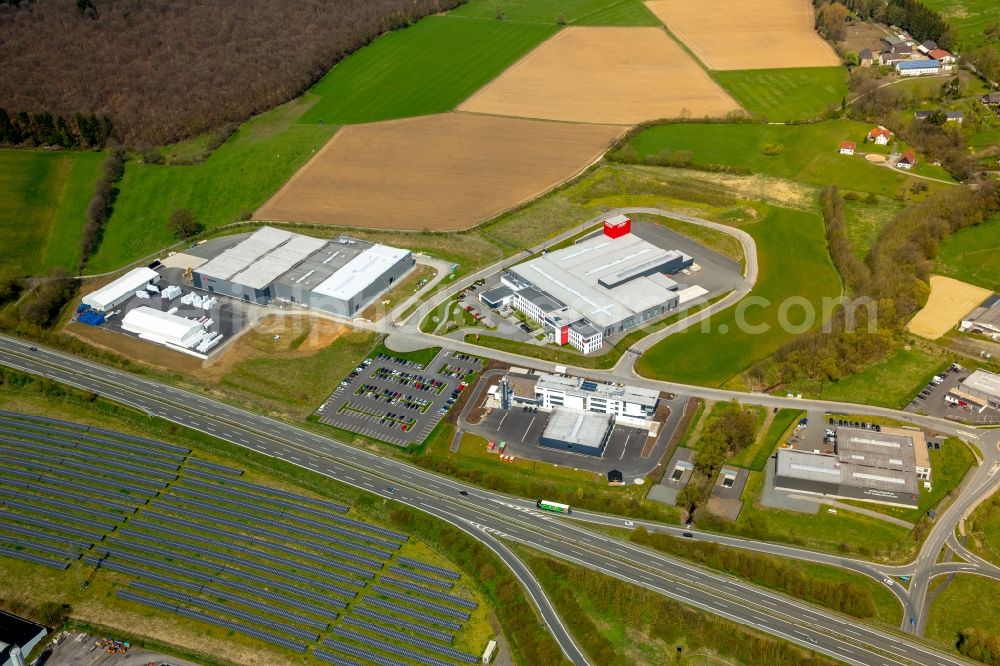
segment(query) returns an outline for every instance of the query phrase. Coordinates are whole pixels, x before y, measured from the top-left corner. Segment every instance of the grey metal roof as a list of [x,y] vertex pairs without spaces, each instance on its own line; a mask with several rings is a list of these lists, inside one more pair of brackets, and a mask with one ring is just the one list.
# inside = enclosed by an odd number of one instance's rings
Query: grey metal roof
[[565,442],[578,446],[597,448],[602,444],[605,436],[612,424],[612,417],[606,414],[561,408],[555,408],[551,415],[541,437],[545,438]]
[[211,278],[228,280],[277,247],[290,239],[293,233],[269,227],[263,227],[235,246],[226,250],[200,267],[198,273]]
[[563,308],[564,304],[546,294],[537,288],[529,286],[522,289],[517,292],[521,297],[537,306],[544,312],[548,312]]
[[480,295],[480,299],[487,302],[494,303],[498,302],[503,299],[513,295],[513,290],[505,285],[503,285],[484,291]]
[[976,370],[960,384],[965,391],[975,391],[988,397],[992,400],[1000,400],[1000,375],[981,370]]

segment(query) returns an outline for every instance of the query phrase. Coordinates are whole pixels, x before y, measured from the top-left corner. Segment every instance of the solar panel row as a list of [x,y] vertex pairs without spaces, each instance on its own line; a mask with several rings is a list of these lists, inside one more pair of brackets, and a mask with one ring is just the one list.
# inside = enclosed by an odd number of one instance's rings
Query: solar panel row
[[282,490],[272,488],[197,469],[188,469],[187,473],[203,479],[211,479],[228,485],[245,489],[263,495],[271,497],[280,497],[293,500],[334,511],[346,513],[350,507],[334,502],[317,499]]
[[78,537],[86,540],[92,543],[102,540],[104,537],[103,533],[95,532],[43,519],[36,516],[17,513],[12,511],[7,511],[4,515],[5,520],[14,522],[25,525],[31,525],[59,535],[64,538],[73,537]]
[[190,486],[222,495],[236,498],[241,501],[251,501],[259,505],[263,504],[290,509],[309,515],[317,517],[324,517],[329,515],[328,510],[305,506],[299,501],[294,501],[256,494],[243,489],[236,489],[197,479],[185,477],[181,483],[186,486]]
[[325,651],[319,648],[313,649],[313,655],[318,658],[322,659],[336,666],[366,666],[358,662],[354,661]]
[[[114,468],[107,468],[98,462],[88,462],[67,457],[59,457],[48,461],[46,467],[57,472],[63,468],[73,468],[72,475],[78,477],[76,470],[82,471],[99,483],[105,483],[110,478],[126,481],[130,484],[151,490],[159,490],[166,486],[166,482],[130,473]],[[22,449],[0,446],[0,455],[12,457],[15,463],[19,458],[23,458],[25,453]],[[62,473],[71,473],[67,470]],[[26,464],[16,463],[26,466]]]
[[[259,612],[283,618],[291,622],[306,626],[321,632],[326,630],[329,626],[329,621],[317,619],[288,609],[279,607],[250,598],[205,586],[202,590],[204,594],[244,607],[251,608]],[[337,618],[337,612],[327,611],[326,615],[332,615],[332,619]]]
[[124,440],[146,444],[158,450],[175,453],[188,454],[190,450],[180,446],[173,445],[142,437],[124,434],[109,430],[45,417],[0,410],[0,416],[26,421],[40,422],[59,426],[64,429],[105,435]]
[[37,505],[42,503],[60,507],[64,509],[74,509],[75,506],[56,500],[46,500],[42,502],[33,499],[31,503],[24,502],[6,497],[0,497],[0,506],[6,506],[32,513],[49,516],[62,521],[78,521],[74,524],[80,524],[100,529],[105,533],[109,532],[114,528],[114,524],[95,524],[93,519],[86,519],[82,516],[68,515],[65,510],[59,511]]
[[459,573],[406,557],[398,557],[398,562],[412,568],[427,572],[436,574],[440,576],[454,580],[461,578]]
[[478,663],[478,658],[474,655],[418,637],[412,636],[402,631],[388,627],[383,626],[355,617],[346,617],[345,623],[357,628],[380,635],[392,640],[407,644],[432,652],[467,663]]
[[342,626],[333,627],[333,633],[340,637],[366,646],[370,648],[399,656],[426,666],[454,666],[449,662],[397,645],[346,628]]
[[4,477],[11,478],[16,478],[27,481],[33,481],[83,491],[90,495],[117,500],[127,498],[138,504],[144,504],[148,502],[147,498],[137,495],[133,497],[128,495],[123,492],[94,486],[93,484],[88,484],[39,473],[35,471],[29,471],[7,468],[4,472]]
[[219,464],[193,457],[189,457],[187,460],[187,465],[209,470],[211,470],[233,476],[242,476],[244,472],[240,469],[235,468]]
[[0,545],[17,550],[27,550],[72,560],[76,560],[80,557],[80,553],[71,551],[62,545],[58,546],[40,543],[36,541],[28,541],[12,536],[4,535],[0,534]]
[[[64,469],[60,466],[34,461],[25,460],[23,454],[17,454],[13,457],[0,454],[0,462],[9,465],[14,465],[59,476],[65,476],[84,481],[88,481],[93,484],[108,489],[115,489],[133,494],[152,497],[164,484],[156,482],[154,488],[149,488],[147,484],[126,484],[118,483],[112,479],[89,473],[83,469],[76,469],[70,470]],[[141,485],[147,485],[147,487],[136,487]]]
[[39,532],[37,528],[23,527],[5,519],[0,525],[0,532],[4,532],[8,534],[14,534],[40,541],[56,542],[68,549],[80,552],[89,548],[93,542],[77,541],[67,540],[64,536],[50,534]]
[[393,565],[389,567],[389,571],[397,575],[408,579],[438,586],[448,590],[452,589],[454,584],[449,581],[443,581],[439,579]]
[[361,606],[355,605],[352,609],[353,613],[370,619],[377,620],[389,627],[402,626],[411,632],[416,633],[450,643],[454,637],[452,634],[418,624],[411,621],[395,617]]
[[15,440],[55,444],[70,450],[78,450],[106,458],[110,458],[118,462],[126,462],[147,467],[154,467],[160,470],[169,471],[178,469],[179,464],[167,461],[156,460],[149,456],[139,456],[133,455],[125,450],[107,446],[102,446],[95,443],[85,444],[58,437],[53,437],[49,434],[45,433],[26,432],[18,429],[0,427],[0,434],[6,435]]
[[140,452],[146,456],[155,456],[160,459],[179,463],[184,460],[184,456],[161,451],[155,448],[146,446],[87,435],[80,432],[71,432],[63,430],[54,430],[50,427],[18,421],[13,419],[0,417],[0,423],[7,425],[15,425],[19,430],[43,433],[56,433],[64,437],[68,437],[76,441],[95,443],[117,448],[130,452]]
[[318,633],[308,631],[298,627],[252,613],[217,602],[200,598],[196,596],[149,583],[133,582],[129,588],[168,598],[198,609],[212,611],[247,622],[251,626],[258,625],[310,642],[315,642],[319,637]]
[[[373,663],[379,666],[408,666],[399,661],[374,652],[333,639],[328,639],[324,642],[324,646],[345,654],[363,659]],[[322,651],[314,650],[314,654],[322,656]]]
[[152,561],[145,555],[119,550],[111,551],[102,546],[95,551],[96,555],[86,558],[86,562],[111,570],[117,570],[113,567],[120,561],[130,562],[137,565],[142,565],[143,569],[153,572],[159,572],[166,571],[184,577],[206,582],[213,578],[214,574],[195,570],[189,567],[176,565],[164,562]]
[[[270,541],[258,536],[242,534],[233,530],[210,526],[163,514],[144,512],[143,516],[131,519],[132,526],[152,524],[143,519],[146,518],[190,532],[195,531],[220,537],[230,543],[235,542],[260,545],[302,559],[309,559],[320,564],[336,566],[364,575],[364,568],[355,571],[355,567],[340,564],[324,556]],[[298,543],[322,552],[331,557],[361,564],[368,567],[382,568],[382,562],[341,550],[299,541],[291,537],[288,542]]]
[[[111,462],[104,456],[88,453],[75,448],[67,448],[46,444],[41,444],[0,436],[0,441],[12,447],[22,452],[28,451],[49,456],[54,459],[59,460],[67,458],[98,466],[99,469],[103,469]],[[145,474],[137,474],[114,467],[115,475],[127,478],[154,479],[171,481],[177,478],[176,472],[156,470],[147,470]]]
[[305,651],[306,645],[267,631],[262,630],[239,623],[215,617],[202,612],[185,608],[174,603],[157,600],[125,589],[117,590],[117,596],[123,599],[187,617],[225,628],[257,638],[271,644],[287,648],[300,653]]
[[132,575],[145,580],[155,581],[194,591],[200,591],[203,587],[203,583],[198,581],[191,581],[150,571],[147,567],[137,567],[110,559],[93,556],[86,556],[82,559],[87,565],[96,566],[106,570]]
[[[457,622],[443,618],[439,615],[422,612],[422,611],[398,604],[392,601],[376,597],[369,595],[365,595],[365,604],[401,615],[406,618],[411,618],[416,620],[420,620],[448,628],[457,631],[461,630],[461,625]],[[407,598],[406,595],[397,595],[403,599]]]
[[0,546],[0,556],[6,557],[34,563],[61,570],[65,570],[69,566],[69,562],[65,560],[58,560],[15,549]]
[[107,511],[91,507],[81,506],[79,498],[71,495],[67,500],[59,499],[63,494],[48,488],[32,488],[26,492],[22,489],[4,487],[0,484],[0,499],[10,498],[15,501],[35,502],[40,501],[55,506],[61,507],[69,511],[93,518],[99,518],[121,523],[125,516],[125,511]]
[[418,597],[376,584],[371,586],[372,591],[390,598],[414,604],[433,611],[437,613],[462,620],[463,622],[469,620],[469,613],[452,608]]
[[41,482],[34,482],[4,477],[0,477],[0,487],[25,489],[40,494],[80,502],[98,504],[107,508],[112,508],[124,514],[134,513],[138,506],[125,504],[101,497],[94,497],[88,494],[79,493],[61,489],[57,485]]
[[475,602],[407,581],[389,576],[383,575],[380,582],[413,592],[418,594],[473,610],[479,607]]
[[[338,617],[338,613],[330,608],[295,598],[286,593],[272,592],[260,587],[241,582],[221,579],[216,579],[211,586],[205,586],[205,592],[222,598],[238,598],[247,599],[236,594],[231,590],[236,590],[291,607],[321,617],[326,624]],[[328,598],[327,603],[343,610],[348,605],[339,599]]]

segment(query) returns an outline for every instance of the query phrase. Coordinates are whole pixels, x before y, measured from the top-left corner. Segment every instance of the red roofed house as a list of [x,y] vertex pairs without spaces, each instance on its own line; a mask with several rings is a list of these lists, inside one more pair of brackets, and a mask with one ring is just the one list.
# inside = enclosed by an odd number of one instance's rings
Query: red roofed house
[[868,135],[868,140],[880,145],[886,145],[889,139],[892,135],[892,132],[881,126],[872,129]]
[[916,164],[916,157],[912,150],[906,150],[897,162],[895,167],[903,169],[910,169]]
[[843,155],[854,155],[855,150],[856,146],[855,142],[845,141],[840,144],[839,153]]
[[929,51],[927,55],[931,58],[938,60],[943,64],[953,63],[955,60],[954,56],[944,49],[937,48]]

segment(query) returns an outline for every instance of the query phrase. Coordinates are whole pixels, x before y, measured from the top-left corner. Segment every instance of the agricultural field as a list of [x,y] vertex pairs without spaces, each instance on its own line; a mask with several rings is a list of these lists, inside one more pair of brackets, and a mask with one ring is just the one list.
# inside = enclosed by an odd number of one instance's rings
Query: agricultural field
[[[815,214],[773,207],[760,221],[740,225],[756,241],[759,264],[759,276],[751,296],[700,324],[671,336],[650,348],[637,362],[636,368],[643,376],[677,382],[713,386],[721,386],[787,343],[795,335],[781,328],[779,318],[782,302],[794,295],[799,302],[807,302],[814,312],[817,326],[822,315],[822,299],[840,295],[840,280],[827,254],[822,221]],[[787,321],[798,326],[803,320],[803,307],[795,306],[787,310]]]
[[930,293],[927,302],[908,323],[906,328],[916,335],[933,340],[940,337],[957,326],[961,319],[990,295],[992,291],[943,276],[933,275],[929,277]]
[[997,250],[1000,245],[1000,217],[995,217],[983,223],[961,230],[944,241],[939,250],[935,271],[941,274],[995,291],[1000,291],[1000,254]]
[[623,131],[621,127],[559,123],[453,113],[345,127],[256,214],[257,219],[416,230],[454,230],[468,228],[536,196],[579,173],[603,153],[611,141]]
[[[872,164],[859,155],[851,156],[838,155],[839,142],[850,140],[858,142],[860,152],[867,147],[861,142],[871,128],[863,123],[846,120],[830,120],[805,125],[715,124],[679,123],[652,127],[637,134],[629,143],[641,158],[690,150],[690,163],[696,166],[719,166],[740,168],[767,175],[804,182],[819,187],[835,183],[843,190],[850,190],[892,197],[905,190],[917,180],[897,170]],[[932,181],[920,180],[931,188],[947,186]]]
[[843,67],[810,67],[806,68],[757,69],[722,71],[715,71],[710,74],[744,109],[757,119],[774,122],[783,122],[815,118],[832,109],[839,109],[847,93],[847,70]]
[[449,12],[449,16],[496,20],[498,11],[502,12],[507,22],[550,24],[563,23],[569,25],[624,25],[659,26],[659,22],[646,7],[642,0],[473,0]]
[[93,152],[47,152],[20,150],[1,150],[0,155],[0,277],[33,275],[60,265],[75,273],[78,257],[78,239],[86,221],[86,211],[104,156]]
[[334,66],[310,91],[320,99],[298,121],[305,124],[352,124],[438,113],[448,111],[491,80],[519,58],[558,30],[554,21],[548,25],[509,22],[468,20],[447,15],[426,18],[409,27],[388,33]]
[[646,5],[667,27],[710,70],[766,69],[792,67],[832,67],[842,64],[834,51],[814,30],[813,5],[805,0],[745,0],[741,2],[692,3],[685,0],[653,0]]
[[986,28],[992,23],[996,23],[998,19],[997,5],[995,0],[921,0],[924,4],[945,16],[950,24],[957,29],[960,44],[965,50],[983,44],[987,39],[985,32]]
[[188,208],[208,230],[249,215],[275,192],[333,135],[335,128],[328,126],[296,124],[296,120],[315,100],[315,96],[306,96],[258,116],[244,124],[231,139],[200,164],[185,166],[127,164],[113,214],[106,227],[101,247],[87,267],[93,272],[110,271],[177,242],[164,225],[172,212],[180,208]]
[[[461,105],[460,110],[469,112],[579,122],[615,124],[633,124],[652,119],[679,117],[721,117],[740,108],[684,51],[659,28],[569,27],[555,35]],[[623,49],[607,48],[612,44],[629,45]]]

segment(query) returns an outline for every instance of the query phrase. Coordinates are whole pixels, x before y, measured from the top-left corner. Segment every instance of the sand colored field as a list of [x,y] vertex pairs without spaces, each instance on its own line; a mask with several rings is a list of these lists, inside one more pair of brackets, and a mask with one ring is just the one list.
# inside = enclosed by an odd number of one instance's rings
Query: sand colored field
[[907,324],[907,329],[916,335],[930,339],[937,339],[959,324],[962,318],[992,294],[989,290],[943,276],[931,276],[929,281],[931,290],[927,303]]
[[346,127],[338,132],[291,180],[257,211],[256,219],[407,230],[454,230],[467,228],[532,198],[576,175],[599,157],[625,128],[614,126],[572,124],[461,114],[443,114]]
[[458,110],[480,113],[590,123],[633,124],[658,118],[720,116],[740,108],[660,27],[570,27],[561,31],[530,53],[461,105]]
[[692,2],[688,0],[652,0],[646,5],[710,70],[762,69],[823,66],[837,66],[842,63],[832,48],[815,32],[813,8],[809,0],[713,0],[709,2]]

